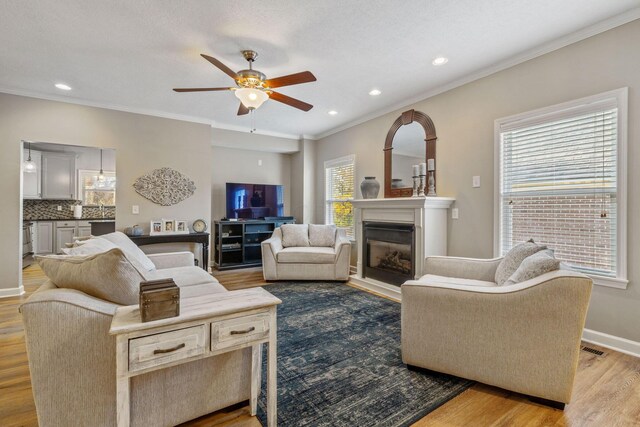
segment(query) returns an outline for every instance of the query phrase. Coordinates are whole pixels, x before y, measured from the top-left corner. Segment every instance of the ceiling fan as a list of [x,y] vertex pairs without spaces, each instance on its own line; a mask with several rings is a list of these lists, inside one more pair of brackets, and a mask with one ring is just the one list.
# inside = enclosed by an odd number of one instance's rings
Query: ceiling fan
[[253,63],[258,55],[254,50],[243,50],[242,54],[249,63],[249,69],[241,70],[236,73],[217,59],[207,55],[200,54],[205,59],[235,80],[237,87],[197,88],[174,88],[175,92],[192,92],[215,91],[232,90],[241,102],[237,115],[244,115],[258,108],[269,98],[304,111],[308,111],[314,106],[296,99],[271,90],[275,88],[317,81],[312,72],[306,71],[267,80],[265,74],[252,68]]

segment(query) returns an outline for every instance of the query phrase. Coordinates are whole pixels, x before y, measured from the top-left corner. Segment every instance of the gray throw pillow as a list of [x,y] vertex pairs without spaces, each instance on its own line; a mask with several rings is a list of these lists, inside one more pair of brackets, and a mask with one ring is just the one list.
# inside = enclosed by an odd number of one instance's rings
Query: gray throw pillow
[[555,258],[552,251],[547,249],[538,252],[524,259],[518,268],[505,283],[505,285],[510,285],[523,282],[532,279],[549,272],[557,270],[560,268],[560,261]]
[[139,283],[145,279],[132,264],[121,249],[116,247],[108,251],[87,256],[52,255],[48,256],[36,256],[35,258],[45,273],[57,287],[75,289],[95,297],[118,304],[127,305],[139,304]]
[[86,240],[81,243],[69,248],[62,248],[62,252],[67,255],[82,256],[86,256],[93,255],[98,253],[107,252],[107,251],[117,247],[115,244],[105,239],[95,238],[90,239]]
[[137,270],[142,274],[156,269],[155,265],[137,245],[123,233],[117,231],[99,236],[98,238],[107,240],[119,247],[127,256]]
[[309,233],[307,224],[285,224],[281,226],[282,236],[282,246],[286,248],[287,247],[309,247]]
[[309,243],[311,247],[334,247],[335,245],[337,228],[334,224],[327,225],[323,225],[309,224]]
[[495,280],[498,286],[504,285],[505,283],[518,268],[524,259],[542,250],[547,249],[546,246],[537,244],[532,240],[521,243],[513,247],[504,257],[496,269]]

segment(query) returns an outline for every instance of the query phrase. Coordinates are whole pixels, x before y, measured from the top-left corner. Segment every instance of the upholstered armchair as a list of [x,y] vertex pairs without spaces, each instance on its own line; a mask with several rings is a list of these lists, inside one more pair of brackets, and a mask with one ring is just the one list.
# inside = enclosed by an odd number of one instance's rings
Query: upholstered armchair
[[407,365],[445,373],[477,381],[543,399],[551,406],[562,407],[570,401],[579,353],[580,343],[592,287],[592,280],[583,274],[561,268],[520,283],[499,286],[493,281],[501,259],[484,260],[448,257],[427,257],[424,277],[404,283],[401,288],[402,298],[402,358]]
[[263,273],[265,280],[319,280],[346,281],[349,277],[351,244],[344,230],[338,229],[335,235],[335,240],[331,246],[312,246],[308,244],[304,246],[283,246],[283,236],[281,228],[276,228],[270,238],[262,242]]

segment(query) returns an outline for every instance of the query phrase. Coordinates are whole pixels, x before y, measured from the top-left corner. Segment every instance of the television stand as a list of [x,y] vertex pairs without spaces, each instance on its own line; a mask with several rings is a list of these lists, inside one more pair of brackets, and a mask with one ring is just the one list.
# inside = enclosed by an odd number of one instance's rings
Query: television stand
[[257,267],[262,265],[261,242],[271,237],[274,230],[284,224],[293,224],[296,220],[292,217],[281,217],[264,220],[239,220],[235,221],[221,220],[214,222],[214,267],[218,270],[225,270],[241,268]]

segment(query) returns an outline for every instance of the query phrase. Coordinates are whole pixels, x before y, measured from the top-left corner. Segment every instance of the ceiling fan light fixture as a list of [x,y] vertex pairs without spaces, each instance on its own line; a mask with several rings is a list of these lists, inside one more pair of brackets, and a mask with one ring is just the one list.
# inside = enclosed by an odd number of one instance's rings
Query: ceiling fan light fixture
[[234,91],[236,97],[241,101],[244,106],[250,110],[254,110],[260,107],[269,97],[267,93],[261,90],[253,88],[239,88]]

